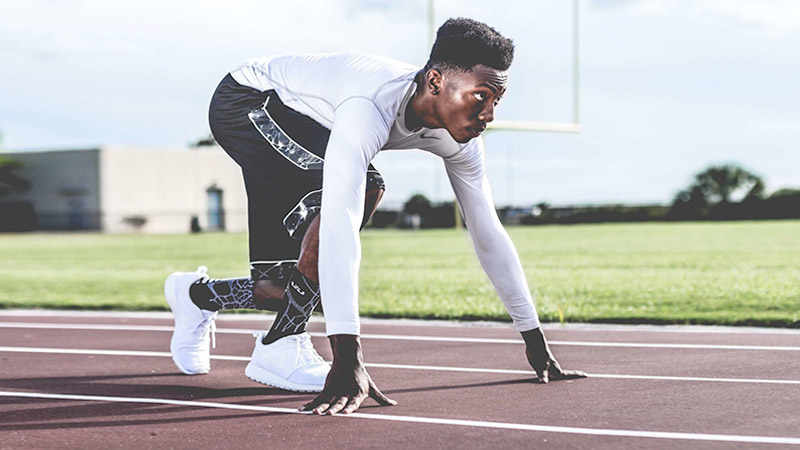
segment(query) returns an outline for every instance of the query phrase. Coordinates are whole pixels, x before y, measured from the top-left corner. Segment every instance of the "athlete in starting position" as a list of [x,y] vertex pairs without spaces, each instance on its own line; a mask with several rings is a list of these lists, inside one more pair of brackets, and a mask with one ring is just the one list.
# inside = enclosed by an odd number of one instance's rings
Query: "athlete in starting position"
[[[279,312],[268,332],[258,334],[252,357],[244,372],[255,381],[293,391],[321,393],[301,408],[319,414],[356,411],[367,395],[384,405],[396,404],[380,392],[364,368],[359,332],[358,275],[361,254],[359,232],[376,208],[385,188],[381,176],[369,163],[384,149],[422,149],[442,158],[482,266],[526,343],[526,357],[540,381],[586,376],[582,372],[562,370],[546,343],[516,250],[496,215],[484,164],[484,149],[480,136],[494,117],[495,108],[505,92],[514,43],[486,25],[469,19],[449,19],[439,30],[428,62],[422,69],[384,58],[360,54],[273,56],[248,61],[223,78],[212,98],[209,115],[212,132],[223,149],[241,166],[248,198],[250,278],[211,280],[201,266],[196,273],[172,273],[165,283],[165,294],[176,319],[171,349],[175,365],[186,374],[207,373],[210,369],[209,343],[218,309],[270,309]],[[323,361],[312,345],[305,325],[321,299],[333,356],[332,366]]]

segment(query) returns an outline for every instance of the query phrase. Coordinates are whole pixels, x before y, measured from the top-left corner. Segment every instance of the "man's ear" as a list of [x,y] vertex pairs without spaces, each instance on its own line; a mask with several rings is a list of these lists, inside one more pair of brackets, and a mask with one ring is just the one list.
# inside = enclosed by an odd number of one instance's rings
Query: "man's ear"
[[435,68],[427,70],[426,77],[426,90],[432,95],[437,95],[441,90],[443,82],[443,76],[440,70]]

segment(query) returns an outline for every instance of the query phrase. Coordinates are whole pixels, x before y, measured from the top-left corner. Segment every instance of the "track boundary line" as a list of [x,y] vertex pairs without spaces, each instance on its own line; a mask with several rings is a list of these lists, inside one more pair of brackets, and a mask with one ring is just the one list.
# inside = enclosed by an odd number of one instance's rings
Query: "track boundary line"
[[[364,413],[357,412],[350,414],[339,414],[334,417],[357,419],[366,419],[399,422],[501,429],[571,434],[660,439],[773,444],[800,445],[800,438],[787,437],[734,435],[631,430],[588,428],[481,421]],[[118,403],[162,404],[193,407],[258,411],[272,413],[310,415],[310,413],[288,408],[284,408],[212,402],[176,400],[153,398],[59,394],[32,392],[0,391],[0,396],[5,397],[30,398]]]
[[[581,341],[547,340],[550,345],[602,347],[647,348],[680,349],[742,350],[773,351],[800,351],[800,346],[770,346],[748,345],[700,344],[654,343]],[[162,332],[172,332],[174,327],[163,325],[94,324],[31,322],[0,322],[0,328],[62,329],[97,330],[157,331]],[[521,339],[473,338],[461,337],[433,336],[421,336],[366,333],[360,336],[364,339],[403,340],[416,341],[501,344],[509,344],[520,345],[525,342]],[[234,328],[216,328],[216,332],[222,334],[253,334],[256,330],[250,330]],[[314,332],[308,332],[312,337],[327,337],[326,333]]]
[[[546,330],[607,331],[634,332],[699,333],[759,334],[781,334],[800,335],[800,329],[745,326],[707,325],[651,324],[633,323],[629,324],[609,323],[585,323],[577,322],[571,323],[543,322],[542,327]],[[169,320],[173,318],[172,313],[164,311],[91,311],[32,309],[0,309],[0,317],[68,317],[158,319]],[[504,328],[509,329],[513,327],[512,322],[492,321],[467,321],[432,319],[417,319],[361,317],[362,324],[381,325],[381,324],[407,326],[477,328]],[[241,314],[224,312],[219,317],[219,321],[235,321],[272,320],[275,316],[274,312],[260,311],[258,312]],[[319,315],[312,315],[310,322],[324,324],[324,318]]]
[[[790,385],[800,385],[800,380],[749,379],[731,378],[721,378],[649,375],[603,374],[587,373],[593,378],[668,381],[715,382],[769,384]],[[25,347],[0,347],[0,352],[24,353],[63,354],[113,356],[160,357],[171,357],[171,353],[167,352],[122,350],[84,349]],[[440,371],[524,375],[534,377],[535,373],[531,370],[501,369],[416,365],[381,363],[365,363],[365,367],[428,371]],[[249,362],[250,357],[233,355],[211,355],[211,359],[216,360]]]

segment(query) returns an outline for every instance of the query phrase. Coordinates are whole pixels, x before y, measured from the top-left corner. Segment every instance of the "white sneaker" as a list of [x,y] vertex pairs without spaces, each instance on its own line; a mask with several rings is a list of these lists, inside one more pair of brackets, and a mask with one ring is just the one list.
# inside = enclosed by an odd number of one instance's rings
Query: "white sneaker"
[[304,332],[298,335],[291,335],[281,338],[270,344],[265,345],[261,342],[266,333],[255,333],[256,340],[255,347],[251,360],[245,370],[245,374],[251,379],[260,383],[295,392],[321,392],[330,369],[330,365],[322,359],[313,346],[309,334]]
[[202,310],[192,302],[189,293],[190,286],[199,279],[206,277],[207,268],[201,265],[196,272],[174,272],[165,281],[164,290],[167,301],[174,315],[175,325],[170,347],[173,361],[180,371],[187,375],[204,374],[210,371],[210,340],[214,342],[216,311]]

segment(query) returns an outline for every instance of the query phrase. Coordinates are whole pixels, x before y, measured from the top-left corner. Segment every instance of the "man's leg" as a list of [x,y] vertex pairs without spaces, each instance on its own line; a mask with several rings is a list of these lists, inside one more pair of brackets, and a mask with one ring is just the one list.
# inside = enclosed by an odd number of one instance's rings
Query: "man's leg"
[[[286,290],[287,283],[260,279],[253,282],[253,299],[256,309],[283,312],[287,305]],[[318,220],[314,220],[305,234],[301,247],[301,253],[297,268],[302,274],[314,283],[318,283],[317,263],[318,259],[318,238],[319,227]],[[365,195],[365,203],[364,216],[361,226],[362,230],[374,214],[385,190],[382,184],[378,186],[373,181]],[[322,305],[319,301],[313,311],[322,312]]]
[[264,280],[285,285],[296,264],[300,248],[300,242],[288,236],[282,221],[286,213],[297,201],[297,193],[288,192],[284,187],[260,179],[247,171],[243,171],[248,200],[250,237],[251,277],[219,280],[207,278],[204,266],[196,272],[177,272],[170,275],[165,283],[165,296],[175,316],[175,330],[170,346],[174,362],[183,373],[190,374],[207,373],[210,369],[210,347],[213,342],[214,321],[220,309],[254,309],[260,306],[253,296],[254,280]]
[[191,286],[190,293],[193,302],[201,309],[213,311],[235,309],[264,309],[276,311],[282,310],[284,306],[282,298],[288,280],[296,264],[301,245],[299,241],[288,235],[283,220],[287,212],[295,207],[299,194],[280,185],[268,182],[248,171],[242,171],[248,202],[248,211],[249,249],[251,276],[246,278],[224,279],[201,279]]
[[[300,256],[295,270],[292,274],[283,294],[284,309],[279,314],[262,342],[268,344],[288,335],[306,332],[308,321],[312,312],[320,306],[318,263],[319,247],[319,215],[310,223],[302,242]],[[379,188],[366,191],[364,215],[362,222],[362,229],[373,215],[384,192],[382,183]],[[275,289],[271,285],[269,294],[275,293]]]
[[318,256],[319,228],[319,216],[318,214],[309,227],[302,242],[301,251],[296,269],[292,273],[282,296],[285,306],[276,318],[267,334],[261,341],[265,344],[269,344],[279,339],[289,335],[304,333],[307,328],[307,323],[313,310],[320,302],[317,265]]

